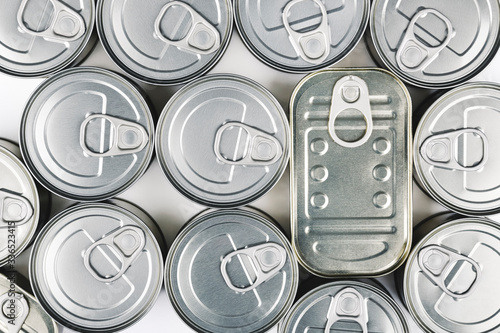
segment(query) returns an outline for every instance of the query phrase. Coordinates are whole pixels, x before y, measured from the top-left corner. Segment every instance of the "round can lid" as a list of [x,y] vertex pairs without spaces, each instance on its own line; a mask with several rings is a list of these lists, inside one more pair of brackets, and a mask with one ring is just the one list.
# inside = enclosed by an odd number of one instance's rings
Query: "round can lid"
[[132,185],[147,169],[153,152],[154,125],[147,103],[136,88],[118,75],[102,69],[81,67],[64,71],[43,82],[36,90],[28,102],[22,118],[20,141],[22,153],[31,172],[45,187],[59,195],[73,200],[88,201],[102,200],[116,195]]
[[43,307],[53,318],[64,326],[83,332],[113,332],[130,326],[144,316],[154,304],[161,289],[163,270],[163,262],[160,248],[153,235],[139,218],[126,210],[110,204],[85,204],[71,207],[53,218],[42,230],[34,244],[30,259],[30,279],[35,294]]
[[425,88],[449,88],[463,83],[480,72],[494,56],[500,44],[500,4],[498,0],[473,1],[465,0],[422,1],[394,0],[375,0],[372,5],[370,29],[375,49],[385,65],[398,76],[408,83]]
[[68,0],[63,2],[59,0],[20,0],[2,2],[2,18],[0,22],[0,71],[8,74],[27,77],[42,76],[53,73],[71,64],[84,50],[92,34],[95,16],[95,6],[93,0]]
[[174,242],[167,258],[165,278],[166,289],[176,311],[188,325],[200,332],[263,332],[275,326],[291,306],[296,293],[298,280],[298,265],[288,241],[278,228],[265,218],[253,212],[238,210],[215,210],[196,218],[182,230]]
[[422,118],[415,134],[414,155],[415,171],[423,186],[431,195],[435,199],[453,211],[466,215],[488,215],[500,212],[500,176],[498,172],[500,165],[500,136],[497,125],[500,120],[500,85],[487,83],[473,83],[464,85],[449,92],[436,101],[427,111]]
[[19,255],[27,246],[30,242],[34,235],[38,225],[40,208],[39,205],[39,198],[35,183],[27,169],[17,157],[7,149],[0,146],[0,238],[2,241],[0,244],[0,267],[5,265],[9,261],[10,255],[9,249],[7,240],[11,238],[7,235],[12,235],[11,230],[15,230],[15,256]]
[[500,318],[496,315],[500,310],[500,288],[498,282],[498,277],[500,273],[500,256],[497,249],[500,248],[500,229],[498,225],[486,219],[464,218],[446,223],[436,228],[415,246],[409,258],[405,269],[404,288],[405,300],[410,312],[417,322],[425,331],[438,333],[447,332],[491,332],[498,331],[500,327]]
[[405,333],[409,332],[406,321],[397,304],[388,296],[377,288],[363,282],[351,281],[337,281],[318,287],[302,297],[294,306],[280,325],[279,333],[320,332],[357,332],[361,329],[363,333],[373,332],[396,333]]
[[308,72],[332,65],[340,61],[354,48],[361,38],[368,22],[370,1],[366,0],[354,0],[341,2],[316,0],[297,0],[251,1],[235,0],[235,19],[238,30],[244,42],[253,53],[264,62],[271,66],[284,71],[301,73]]
[[213,67],[223,54],[229,42],[233,25],[233,16],[231,0],[180,1],[158,0],[149,0],[146,7],[143,1],[115,0],[117,1],[99,1],[97,7],[97,29],[106,51],[117,65],[130,75],[147,83],[165,85],[182,83],[193,79],[203,74]]
[[165,107],[158,123],[156,142],[158,159],[163,171],[172,184],[184,195],[194,201],[209,206],[226,208],[244,205],[259,198],[275,185],[283,173],[288,163],[290,147],[290,131],[286,115],[276,99],[261,85],[244,77],[232,75],[210,75],[197,80],[184,87],[173,96]]

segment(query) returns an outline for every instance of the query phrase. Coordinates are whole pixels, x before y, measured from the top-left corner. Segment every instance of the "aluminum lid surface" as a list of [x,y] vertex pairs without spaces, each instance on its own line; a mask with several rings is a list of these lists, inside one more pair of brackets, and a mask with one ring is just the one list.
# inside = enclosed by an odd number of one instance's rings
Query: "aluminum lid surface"
[[284,235],[267,219],[253,212],[238,210],[216,210],[204,214],[194,220],[183,229],[174,242],[167,258],[165,280],[167,292],[176,311],[187,324],[199,332],[218,332],[222,333],[239,332],[265,332],[277,324],[291,306],[296,293],[298,280],[298,266],[290,245]]
[[444,0],[440,1],[428,0],[417,1],[405,0],[375,0],[372,5],[370,28],[374,46],[383,63],[393,72],[408,83],[425,88],[447,88],[459,85],[479,73],[494,56],[500,43],[500,4],[498,0],[471,1],[467,0]]
[[138,217],[126,210],[110,204],[85,204],[71,207],[57,215],[42,230],[34,244],[30,259],[30,279],[35,294],[43,307],[53,318],[64,326],[83,332],[113,332],[128,327],[143,317],[153,305],[161,289],[163,272],[163,263],[161,251],[152,233]]
[[498,277],[500,273],[500,256],[498,252],[500,245],[500,228],[497,224],[486,219],[466,218],[446,223],[438,227],[431,232],[412,250],[405,269],[404,286],[405,301],[412,315],[420,326],[427,332],[441,333],[445,332],[462,333],[498,332],[500,328],[500,319],[497,314],[500,310],[500,288],[498,282]]
[[98,32],[106,51],[115,62],[126,72],[137,79],[153,84],[165,85],[183,83],[203,74],[213,67],[223,54],[229,42],[233,25],[233,16],[231,0],[208,0],[200,1],[190,0],[180,1],[158,0],[149,0],[146,7],[143,0],[119,0],[109,1],[99,0],[98,5],[97,24]]
[[184,195],[193,201],[212,207],[233,207],[243,205],[255,200],[267,192],[277,183],[287,166],[289,156],[290,132],[287,118],[278,101],[261,85],[244,77],[232,75],[211,75],[197,80],[184,87],[173,96],[165,107],[158,123],[156,141],[156,149],[159,162],[163,171],[172,184]]
[[[37,228],[40,213],[39,198],[35,182],[26,168],[18,158],[8,150],[0,146],[0,241],[0,267],[5,265],[9,260],[11,254],[15,257],[21,253],[27,246],[33,237]],[[10,252],[13,245],[15,249],[15,253]],[[15,230],[14,234],[10,230]]]
[[415,134],[414,157],[416,174],[425,189],[436,200],[448,208],[462,214],[483,216],[500,212],[500,176],[498,172],[500,165],[500,133],[497,128],[500,123],[500,85],[489,83],[472,83],[457,88],[449,92],[437,100],[427,111],[422,118]]
[[24,0],[10,1],[3,0],[1,4],[2,8],[0,12],[0,71],[8,74],[27,77],[42,76],[55,72],[69,65],[80,55],[89,41],[93,31],[95,15],[95,6],[93,0],[67,0],[63,2],[59,0]]
[[70,199],[84,201],[95,201],[111,197],[121,192],[134,183],[147,169],[153,152],[154,128],[153,121],[147,103],[136,88],[123,78],[111,72],[102,69],[81,67],[64,71],[43,82],[36,90],[26,105],[21,124],[20,146],[28,168],[41,183],[50,190],[59,195]]
[[360,332],[407,333],[409,330],[405,319],[397,304],[388,296],[379,289],[362,282],[350,281],[336,281],[316,288],[298,300],[280,325],[279,333],[298,333],[306,332],[310,333],[331,332]]
[[354,48],[361,38],[368,22],[370,1],[366,0],[334,1],[312,0],[283,0],[261,1],[235,0],[235,21],[240,34],[244,42],[253,53],[264,62],[273,67],[288,72],[307,72],[326,67],[338,62],[342,59]]

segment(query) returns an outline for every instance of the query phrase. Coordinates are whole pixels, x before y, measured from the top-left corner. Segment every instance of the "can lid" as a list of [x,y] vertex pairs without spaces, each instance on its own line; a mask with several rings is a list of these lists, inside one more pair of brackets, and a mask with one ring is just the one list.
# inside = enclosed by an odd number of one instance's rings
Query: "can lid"
[[160,291],[162,283],[163,265],[161,251],[152,233],[138,217],[126,210],[110,204],[87,204],[74,206],[62,212],[52,219],[36,239],[30,259],[30,278],[34,292],[43,307],[53,318],[64,326],[83,332],[113,332],[128,327],[144,316],[154,304]]
[[36,178],[48,189],[59,195],[70,199],[84,201],[94,201],[109,198],[123,191],[136,181],[147,170],[153,151],[154,125],[147,103],[136,88],[126,80],[111,72],[102,69],[81,67],[64,71],[43,82],[36,90],[28,102],[22,117],[20,143],[22,152],[28,167]]
[[15,229],[15,256],[19,255],[28,245],[33,237],[37,228],[39,217],[39,198],[35,182],[26,168],[16,156],[4,147],[0,146],[0,237],[3,241],[0,244],[0,267],[4,265],[8,262],[10,252],[9,251],[7,239],[12,239],[7,236],[12,234],[11,230]]
[[181,89],[173,96],[165,107],[158,123],[156,142],[158,159],[163,171],[172,184],[184,195],[194,201],[208,206],[229,208],[243,205],[255,200],[271,189],[277,182],[286,168],[289,156],[290,132],[286,115],[277,100],[261,85],[244,77],[233,75],[211,75],[197,80]]
[[[100,38],[106,51],[117,65],[130,75],[145,82],[153,84],[168,85],[181,83],[191,80],[203,74],[213,67],[223,54],[230,40],[233,24],[233,16],[231,0],[189,1],[190,2],[178,1],[150,0],[147,7],[140,1],[116,0],[118,1],[98,1],[97,27]],[[136,15],[140,11],[140,16]]]
[[336,281],[316,288],[298,300],[280,325],[279,333],[320,332],[357,332],[361,329],[363,333],[373,332],[396,333],[409,332],[406,321],[397,304],[388,296],[377,288],[363,282],[351,281]]
[[446,223],[436,228],[423,239],[413,250],[406,265],[404,281],[404,291],[406,303],[412,315],[420,326],[426,331],[439,333],[444,332],[490,332],[497,331],[500,327],[500,320],[496,315],[500,310],[500,288],[498,282],[498,277],[500,273],[500,255],[496,249],[500,248],[500,227],[493,222],[486,219],[464,218]]
[[414,156],[415,170],[424,188],[439,202],[455,212],[467,215],[488,215],[500,212],[500,176],[498,172],[500,165],[500,137],[497,124],[500,120],[500,116],[498,112],[500,108],[500,85],[489,83],[472,83],[457,88],[449,92],[436,101],[427,111],[421,120],[415,135]]
[[375,0],[372,5],[370,29],[376,51],[385,65],[398,76],[410,84],[427,88],[448,88],[456,86],[468,80],[480,72],[494,56],[500,44],[500,4],[498,0],[473,1],[461,0],[426,1],[422,2],[393,0]]
[[269,65],[278,69],[289,72],[307,72],[330,66],[344,58],[356,45],[362,37],[368,21],[370,1],[366,0],[353,0],[345,2],[314,0],[297,0],[251,1],[235,0],[235,17],[236,25],[243,40],[248,47],[256,56]]
[[22,0],[18,1],[9,1],[2,5],[2,19],[0,23],[0,71],[13,75],[26,77],[41,76],[53,73],[65,67],[74,61],[83,50],[89,41],[93,31],[95,15],[95,6],[93,0],[72,1],[48,0]]
[[165,278],[166,289],[176,311],[188,325],[200,332],[263,332],[270,329],[278,323],[291,306],[296,293],[298,280],[298,266],[288,241],[278,228],[265,218],[253,212],[238,210],[221,210],[209,212],[195,219],[183,229],[174,242],[167,258]]

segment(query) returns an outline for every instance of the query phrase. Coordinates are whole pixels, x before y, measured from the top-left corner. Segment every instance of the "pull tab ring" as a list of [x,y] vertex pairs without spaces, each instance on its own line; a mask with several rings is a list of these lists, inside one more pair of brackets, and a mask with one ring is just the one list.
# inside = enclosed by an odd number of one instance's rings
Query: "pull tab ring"
[[327,317],[327,323],[324,330],[324,333],[329,333],[332,326],[337,322],[341,320],[357,322],[361,327],[363,333],[368,333],[368,313],[366,307],[366,302],[362,295],[355,289],[350,287],[348,287],[338,292],[332,300],[330,306]]
[[6,225],[0,224],[0,229],[4,227],[8,227],[8,222],[15,222],[16,226],[24,224],[33,216],[34,210],[29,200],[24,197],[5,190],[0,188],[0,217],[1,221],[5,222]]
[[[29,314],[30,310],[28,303],[23,294],[19,293],[14,293],[14,298],[10,297],[8,292],[0,296],[0,322],[3,322],[8,329],[8,332],[20,332]],[[9,308],[12,299],[14,299],[15,313],[16,317],[14,318],[9,317],[8,314],[10,313]],[[9,323],[9,322],[14,319],[15,326]]]

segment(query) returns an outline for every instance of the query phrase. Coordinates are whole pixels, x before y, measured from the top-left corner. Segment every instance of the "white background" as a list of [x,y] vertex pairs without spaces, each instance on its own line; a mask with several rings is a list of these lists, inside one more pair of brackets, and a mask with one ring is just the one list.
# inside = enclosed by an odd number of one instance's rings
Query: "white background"
[[[182,196],[173,188],[162,173],[155,158],[145,175],[134,185],[118,197],[132,202],[146,210],[160,225],[169,246],[183,224],[205,207],[193,203]],[[276,96],[287,113],[289,99],[295,86],[304,75],[288,74],[273,69],[263,64],[248,51],[235,30],[225,55],[210,73],[233,73],[246,76],[262,84]],[[41,83],[43,79],[19,79],[0,74],[0,137],[17,142],[21,116],[26,102],[33,90]],[[159,298],[153,308],[140,322],[129,328],[124,332],[155,332],[160,331],[184,333],[193,331],[181,321],[173,309],[163,288]],[[265,211],[278,221],[289,234],[289,173],[288,168],[282,179],[272,190],[252,205]],[[413,210],[414,224],[434,213],[446,210],[413,186]],[[153,103],[154,111],[159,115],[167,101],[179,87],[158,87],[140,84]],[[375,67],[363,40],[351,54],[334,67]],[[98,66],[120,72],[103,50],[99,43],[92,53],[82,65],[89,66]],[[484,80],[500,82],[500,55],[476,80]],[[52,216],[73,203],[53,195]],[[30,248],[18,258],[17,269],[27,277],[27,265]],[[400,302],[394,290],[393,274],[379,279],[390,291],[396,301]],[[411,89],[414,111],[427,92],[417,89]],[[411,333],[421,332],[405,310]],[[71,332],[67,328],[61,332]],[[277,332],[275,328],[269,332]]]

